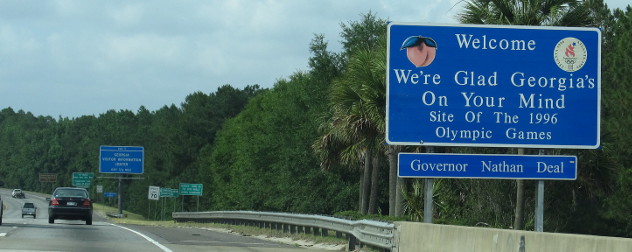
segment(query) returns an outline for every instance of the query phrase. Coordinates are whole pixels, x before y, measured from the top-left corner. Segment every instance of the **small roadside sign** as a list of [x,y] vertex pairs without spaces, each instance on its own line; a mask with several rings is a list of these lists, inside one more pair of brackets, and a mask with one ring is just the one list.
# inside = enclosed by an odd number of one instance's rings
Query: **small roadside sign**
[[72,185],[76,187],[86,188],[90,187],[92,179],[93,179],[94,175],[94,173],[90,172],[73,172],[72,177]]
[[39,173],[39,182],[44,183],[53,183],[57,181],[57,174],[55,173]]
[[172,198],[178,197],[178,189],[168,188],[160,188],[160,197],[174,197]]
[[161,188],[156,186],[149,186],[148,197],[149,200],[159,200]]
[[179,186],[179,194],[181,195],[185,195],[202,196],[203,194],[203,184],[196,184],[180,183]]

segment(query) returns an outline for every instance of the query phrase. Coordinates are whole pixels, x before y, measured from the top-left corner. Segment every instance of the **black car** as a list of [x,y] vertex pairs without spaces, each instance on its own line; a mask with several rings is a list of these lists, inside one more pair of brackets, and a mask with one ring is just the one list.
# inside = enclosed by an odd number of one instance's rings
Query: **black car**
[[53,224],[55,219],[78,220],[85,220],[87,225],[92,225],[92,216],[93,210],[92,201],[90,200],[88,191],[84,188],[64,187],[57,187],[54,191],[49,201],[48,211],[49,217],[49,223]]

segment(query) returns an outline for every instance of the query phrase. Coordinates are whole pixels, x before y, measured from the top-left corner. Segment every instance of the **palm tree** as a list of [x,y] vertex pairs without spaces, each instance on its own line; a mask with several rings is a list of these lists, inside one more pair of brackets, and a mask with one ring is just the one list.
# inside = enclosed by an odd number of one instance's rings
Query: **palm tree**
[[[465,11],[457,17],[461,23],[478,24],[493,24],[547,26],[574,26],[576,27],[589,26],[593,24],[592,14],[588,3],[583,1],[569,0],[469,0],[465,2]],[[523,225],[524,207],[524,184],[522,180],[517,180],[516,209],[516,213],[514,221],[514,229],[522,229]]]
[[589,26],[593,24],[590,10],[585,2],[573,0],[470,0],[465,2],[465,11],[457,17],[461,23],[478,24],[495,24],[518,25],[549,26],[573,26],[578,27]]
[[367,213],[369,204],[369,200],[371,163],[371,154],[368,150],[364,138],[361,134],[362,128],[364,128],[363,121],[355,116],[351,115],[343,115],[338,112],[333,113],[325,120],[321,126],[320,131],[324,133],[320,138],[316,140],[313,146],[321,161],[320,165],[323,170],[329,170],[334,164],[343,164],[352,167],[361,167],[362,174],[359,193],[359,212],[363,214]]
[[376,212],[378,190],[379,170],[385,151],[383,143],[385,127],[385,46],[377,51],[368,50],[357,50],[350,58],[346,70],[341,79],[333,82],[331,94],[331,114],[320,129],[324,131],[323,136],[313,145],[320,154],[323,168],[327,168],[331,163],[337,161],[349,165],[364,164],[361,188],[360,212],[372,214]]

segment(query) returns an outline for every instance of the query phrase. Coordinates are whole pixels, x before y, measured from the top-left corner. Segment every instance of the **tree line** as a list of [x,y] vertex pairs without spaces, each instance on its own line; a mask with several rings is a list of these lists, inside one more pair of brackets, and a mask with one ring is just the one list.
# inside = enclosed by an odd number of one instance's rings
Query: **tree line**
[[[419,221],[423,216],[422,181],[396,178],[397,152],[427,152],[425,147],[390,146],[384,144],[386,88],[386,21],[369,12],[358,20],[341,23],[341,52],[330,52],[326,37],[316,34],[310,44],[309,68],[277,81],[270,89],[254,85],[239,89],[227,84],[210,93],[198,92],[191,94],[179,105],[167,105],[155,111],[140,107],[137,111],[111,110],[101,114],[74,118],[54,118],[8,108],[0,110],[0,186],[48,193],[56,186],[70,186],[72,172],[98,172],[98,152],[101,145],[145,147],[145,179],[123,181],[125,210],[148,215],[147,186],[178,188],[178,183],[200,183],[204,185],[204,195],[198,198],[189,196],[178,198],[178,210],[191,211],[202,210],[248,210],[330,214],[352,211],[362,214],[379,214]],[[602,147],[597,150],[548,150],[549,154],[578,155],[579,161],[577,181],[548,181],[545,197],[545,230],[550,231],[625,236],[632,236],[632,177],[632,156],[627,145],[632,141],[630,106],[632,99],[632,50],[628,45],[632,35],[632,8],[611,10],[600,0],[578,2],[565,0],[555,1],[473,0],[464,2],[464,12],[457,17],[461,23],[528,25],[589,26],[602,28]],[[531,181],[454,179],[438,179],[434,183],[435,220],[439,223],[533,230],[535,182]],[[513,148],[476,148],[436,147],[435,152],[486,153],[518,153]],[[89,189],[94,193],[96,184],[103,185],[106,191],[115,190],[117,181],[97,178]],[[57,173],[59,179],[54,183],[39,183],[38,173]],[[526,155],[538,151],[526,149]]]

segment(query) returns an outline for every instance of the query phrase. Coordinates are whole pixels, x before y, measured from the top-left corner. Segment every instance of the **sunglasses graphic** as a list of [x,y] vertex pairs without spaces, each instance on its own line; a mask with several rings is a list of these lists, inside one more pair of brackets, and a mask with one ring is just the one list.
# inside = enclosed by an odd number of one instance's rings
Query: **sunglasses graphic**
[[437,48],[437,43],[432,38],[420,36],[411,36],[406,39],[403,43],[400,49],[401,50],[403,50],[409,47],[417,46],[423,43],[428,46],[431,47]]

